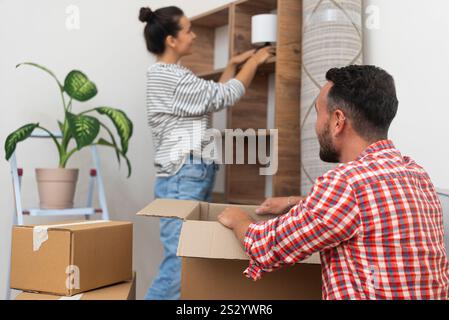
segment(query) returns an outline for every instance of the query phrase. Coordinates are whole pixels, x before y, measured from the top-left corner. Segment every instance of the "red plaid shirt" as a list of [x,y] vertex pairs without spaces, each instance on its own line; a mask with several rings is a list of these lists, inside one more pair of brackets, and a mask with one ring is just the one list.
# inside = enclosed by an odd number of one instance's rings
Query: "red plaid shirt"
[[424,169],[408,157],[403,157],[390,140],[384,140],[371,145],[353,162],[342,164],[318,178],[309,196],[286,214],[268,221],[252,224],[245,235],[245,249],[250,258],[249,268],[243,273],[254,280],[259,280],[263,272],[270,272],[284,265],[294,264],[320,251],[323,283],[323,299],[449,299],[449,265],[445,251],[441,204],[431,181]]

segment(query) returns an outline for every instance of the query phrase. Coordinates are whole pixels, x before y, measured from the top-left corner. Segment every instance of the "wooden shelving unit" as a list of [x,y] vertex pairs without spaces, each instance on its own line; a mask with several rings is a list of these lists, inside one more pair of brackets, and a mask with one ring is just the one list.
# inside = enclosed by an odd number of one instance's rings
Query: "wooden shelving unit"
[[[203,78],[207,80],[211,80],[218,81],[222,73],[224,72],[225,68],[219,68],[211,71],[209,71],[197,73],[198,76]],[[259,67],[258,73],[263,73],[270,74],[275,72],[276,58],[272,58],[267,61],[263,66]]]
[[[217,81],[224,69],[214,69],[215,45],[215,29],[228,25],[228,55],[232,56],[253,48],[251,42],[251,16],[259,14],[276,12],[278,16],[278,39],[276,56],[259,69],[258,73],[243,99],[235,106],[227,111],[227,129],[267,129],[269,76],[274,73],[275,83],[275,93],[274,128],[278,130],[278,171],[273,177],[273,196],[300,195],[300,111],[302,20],[302,0],[240,0],[192,18],[193,30],[198,36],[193,54],[181,62],[202,78]],[[242,204],[258,204],[265,199],[265,189],[266,177],[259,175],[260,164],[226,165],[226,191],[219,201]]]

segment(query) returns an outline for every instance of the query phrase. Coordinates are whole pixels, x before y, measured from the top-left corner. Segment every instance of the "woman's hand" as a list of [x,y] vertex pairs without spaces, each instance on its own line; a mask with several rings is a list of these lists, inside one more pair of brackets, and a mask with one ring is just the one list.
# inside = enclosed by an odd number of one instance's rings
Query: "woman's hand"
[[276,52],[276,48],[272,46],[268,46],[260,49],[251,57],[257,64],[259,66],[263,64],[269,59],[275,56]]
[[275,55],[275,47],[264,47],[259,50],[250,57],[243,66],[239,73],[237,74],[236,79],[240,81],[245,87],[247,89],[250,85],[256,75],[257,69],[260,65],[264,64],[267,60]]
[[252,49],[235,56],[230,59],[229,64],[236,66],[241,64],[245,62],[250,58],[256,53],[256,49]]
[[226,68],[221,76],[219,80],[219,82],[224,83],[228,81],[234,77],[238,66],[244,63],[254,55],[256,51],[255,49],[252,49],[231,58]]

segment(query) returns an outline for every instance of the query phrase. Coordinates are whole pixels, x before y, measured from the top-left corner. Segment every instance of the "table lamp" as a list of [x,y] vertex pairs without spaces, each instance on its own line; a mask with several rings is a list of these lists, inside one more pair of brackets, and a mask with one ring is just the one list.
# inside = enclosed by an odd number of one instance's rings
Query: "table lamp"
[[259,14],[261,15],[256,15],[252,17],[252,32],[251,41],[254,46],[259,48],[270,45],[275,45],[277,41],[277,14]]

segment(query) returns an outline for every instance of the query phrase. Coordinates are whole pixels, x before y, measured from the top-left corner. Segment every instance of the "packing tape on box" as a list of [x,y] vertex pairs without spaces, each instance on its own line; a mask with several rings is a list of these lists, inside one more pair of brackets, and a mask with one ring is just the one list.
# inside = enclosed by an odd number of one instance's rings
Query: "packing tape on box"
[[81,299],[83,295],[84,294],[78,294],[70,297],[66,296],[64,296],[59,298],[58,300],[81,300]]
[[69,226],[80,225],[109,222],[108,221],[110,220],[97,220],[93,221],[89,221],[73,223],[64,224],[52,225],[45,225],[37,226],[33,227],[33,251],[38,251],[43,243],[48,240],[48,228],[56,228]]

